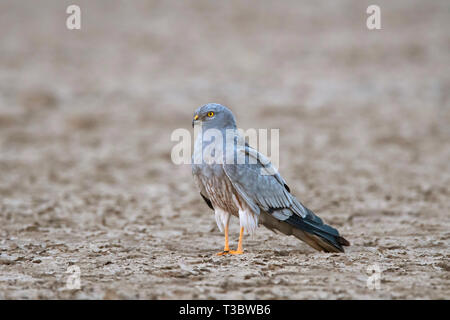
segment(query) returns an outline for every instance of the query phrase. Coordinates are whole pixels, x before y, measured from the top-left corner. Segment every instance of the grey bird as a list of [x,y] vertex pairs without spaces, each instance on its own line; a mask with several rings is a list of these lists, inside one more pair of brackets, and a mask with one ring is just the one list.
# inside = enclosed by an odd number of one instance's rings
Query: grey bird
[[[225,106],[214,103],[209,103],[197,109],[194,114],[192,126],[199,125],[201,129],[195,140],[194,151],[192,158],[192,174],[201,196],[209,207],[215,212],[216,221],[220,231],[225,233],[225,241],[224,250],[217,255],[243,254],[242,240],[244,232],[252,234],[260,224],[275,232],[280,232],[286,235],[292,235],[305,242],[316,250],[327,252],[345,252],[343,247],[351,244],[342,237],[336,229],[326,224],[310,210],[303,205],[291,192],[284,179],[272,166],[268,158],[249,146],[237,130],[235,118],[230,110]],[[229,220],[232,215],[238,217],[240,221],[240,234],[237,250],[230,250],[228,240],[228,232]],[[239,161],[239,156],[243,156],[244,161]]]

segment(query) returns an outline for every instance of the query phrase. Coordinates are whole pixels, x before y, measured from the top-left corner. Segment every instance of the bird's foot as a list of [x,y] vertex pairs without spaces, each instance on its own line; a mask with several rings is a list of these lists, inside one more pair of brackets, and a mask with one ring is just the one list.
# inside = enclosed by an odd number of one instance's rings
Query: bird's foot
[[220,256],[229,254],[231,252],[228,250],[224,250],[224,251],[216,253],[216,255]]
[[235,255],[239,255],[244,253],[243,250],[239,250],[239,249],[237,250],[233,250],[229,251],[229,254]]

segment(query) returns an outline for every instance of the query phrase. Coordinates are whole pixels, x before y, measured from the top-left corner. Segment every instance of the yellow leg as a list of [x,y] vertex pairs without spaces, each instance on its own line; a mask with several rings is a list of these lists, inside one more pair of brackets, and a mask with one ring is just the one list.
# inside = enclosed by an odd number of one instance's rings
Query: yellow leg
[[226,225],[225,228],[225,243],[223,252],[220,252],[216,254],[218,255],[225,255],[229,253],[230,252],[229,248],[228,233],[228,225]]
[[236,251],[233,250],[228,253],[233,254],[243,254],[242,244],[244,229],[245,228],[241,227],[240,232],[239,240],[238,243],[238,247]]

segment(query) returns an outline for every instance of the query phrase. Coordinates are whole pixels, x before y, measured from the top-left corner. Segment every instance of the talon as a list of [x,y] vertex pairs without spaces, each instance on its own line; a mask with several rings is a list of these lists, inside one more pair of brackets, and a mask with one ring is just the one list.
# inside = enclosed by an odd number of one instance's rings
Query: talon
[[240,255],[244,253],[243,249],[242,248],[242,242],[244,230],[243,226],[242,228],[241,226],[239,240],[237,250],[229,250],[228,237],[228,226],[225,226],[225,243],[224,250],[221,252],[216,253],[216,255],[221,256],[229,254],[236,255]]

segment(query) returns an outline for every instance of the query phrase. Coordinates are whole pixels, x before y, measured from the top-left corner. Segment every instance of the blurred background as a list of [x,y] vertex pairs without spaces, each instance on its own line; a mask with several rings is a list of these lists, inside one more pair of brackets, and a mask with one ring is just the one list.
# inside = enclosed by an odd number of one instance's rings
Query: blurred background
[[[446,1],[185,1],[32,1],[2,0],[0,10],[0,298],[148,298],[159,299],[192,298],[222,299],[383,298],[448,298],[450,291],[449,279],[450,173],[450,3]],[[256,236],[245,241],[246,255],[231,259],[212,256],[222,248],[223,237],[216,228],[214,217],[195,190],[189,165],[175,166],[171,161],[171,132],[178,128],[190,129],[194,109],[211,101],[231,107],[241,128],[280,128],[280,170],[296,196],[327,222],[337,227],[352,244],[346,255],[332,256],[317,253],[299,241],[260,229]],[[375,263],[381,265],[383,276],[380,290],[372,291],[366,287],[366,267]],[[381,6],[381,30],[366,29],[366,8],[373,3]],[[65,290],[66,270],[71,265],[81,266],[81,290]],[[66,8],[73,3],[81,7],[81,30],[66,29]],[[237,239],[238,223],[236,219],[232,230]]]

